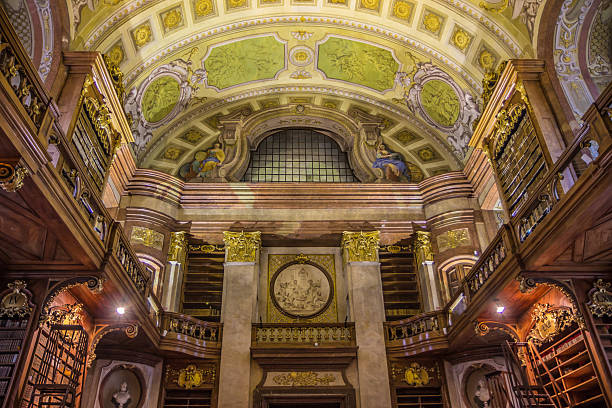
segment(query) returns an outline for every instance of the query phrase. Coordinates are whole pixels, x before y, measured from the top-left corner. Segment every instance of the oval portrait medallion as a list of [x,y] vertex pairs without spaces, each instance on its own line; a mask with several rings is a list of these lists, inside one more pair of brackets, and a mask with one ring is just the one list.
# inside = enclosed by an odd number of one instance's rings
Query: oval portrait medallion
[[323,268],[316,264],[291,262],[280,268],[274,275],[270,284],[270,292],[273,303],[281,312],[289,316],[299,318],[308,318],[316,316],[326,310],[329,306],[333,297],[333,284],[330,276]]

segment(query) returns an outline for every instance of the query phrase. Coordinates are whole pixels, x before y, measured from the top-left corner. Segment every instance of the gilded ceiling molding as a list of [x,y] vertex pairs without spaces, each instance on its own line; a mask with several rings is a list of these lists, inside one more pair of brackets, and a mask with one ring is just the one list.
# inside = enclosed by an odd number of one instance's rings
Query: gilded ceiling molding
[[378,254],[380,235],[380,231],[362,232],[364,231],[356,232],[343,231],[342,246],[346,251],[347,259],[348,262],[374,262],[378,261]]
[[450,160],[454,162],[455,168],[461,168],[462,164],[460,160],[454,153],[446,141],[442,141],[439,135],[433,132],[423,121],[408,113],[404,110],[376,99],[341,88],[332,88],[320,86],[285,86],[281,87],[263,88],[247,91],[224,98],[220,98],[209,104],[199,105],[189,112],[177,117],[168,127],[164,128],[164,132],[147,146],[147,151],[143,156],[143,162],[162,143],[176,132],[182,129],[185,125],[202,116],[227,104],[231,104],[241,100],[263,96],[296,92],[318,93],[327,96],[333,96],[360,101],[377,107],[408,121],[425,135],[439,148],[447,152]]
[[544,285],[556,288],[558,290],[571,302],[573,311],[576,317],[576,321],[582,329],[586,329],[584,318],[580,310],[578,301],[573,291],[564,283],[555,279],[545,278],[530,278],[519,275],[516,279],[519,283],[519,290],[523,293],[529,293],[539,285]]
[[[495,22],[475,7],[468,2],[457,0],[439,0],[439,3],[447,5],[462,15],[466,14],[475,20],[477,24],[484,26],[487,32],[498,39],[515,57],[521,56],[521,48],[517,42],[505,31],[503,27]],[[140,0],[136,5],[136,2],[131,2],[114,12],[111,16],[107,17],[101,25],[89,35],[84,44],[85,49],[91,49],[100,45],[99,43],[109,36],[111,32],[123,24],[125,19],[133,16],[133,13],[142,10],[146,10],[146,6],[158,0]],[[310,17],[304,16],[304,21],[299,21],[297,17],[293,17],[293,22],[307,23],[309,22],[320,22],[347,25],[338,21],[343,21],[337,17]],[[240,21],[224,26],[219,26],[205,32],[206,37],[212,34],[217,34],[229,31],[226,27],[233,29],[240,29],[244,27],[244,21]],[[357,23],[357,25],[347,24],[357,28],[365,27],[370,31],[378,33],[384,33],[385,28],[364,23]],[[279,20],[278,17],[269,17],[259,24],[267,24],[275,22],[288,22]],[[200,35],[198,39],[205,38]],[[216,33],[212,30],[217,29]]]
[[228,33],[236,29],[240,29],[262,25],[268,26],[272,23],[299,23],[304,25],[309,24],[327,24],[344,27],[348,27],[354,30],[370,32],[384,36],[393,41],[403,43],[418,51],[427,53],[445,66],[450,68],[465,80],[478,94],[481,90],[481,82],[464,70],[462,64],[454,62],[451,58],[426,44],[397,32],[385,28],[355,20],[333,17],[297,16],[276,16],[243,20],[209,29],[166,45],[165,49],[153,55],[127,73],[125,81],[127,87],[136,80],[139,75],[152,65],[176,52],[183,52],[186,47],[195,42],[224,33]]
[[261,232],[258,231],[254,232],[233,232],[223,231],[223,237],[226,249],[226,262],[256,262],[257,254],[261,246]]

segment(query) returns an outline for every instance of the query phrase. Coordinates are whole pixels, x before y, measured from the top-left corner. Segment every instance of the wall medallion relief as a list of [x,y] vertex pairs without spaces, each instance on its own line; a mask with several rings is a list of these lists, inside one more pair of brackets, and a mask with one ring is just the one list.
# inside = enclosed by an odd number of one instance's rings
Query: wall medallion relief
[[268,322],[293,322],[297,320],[316,322],[337,322],[337,307],[335,297],[335,268],[333,255],[311,255],[269,255],[268,262],[268,287],[269,291]]

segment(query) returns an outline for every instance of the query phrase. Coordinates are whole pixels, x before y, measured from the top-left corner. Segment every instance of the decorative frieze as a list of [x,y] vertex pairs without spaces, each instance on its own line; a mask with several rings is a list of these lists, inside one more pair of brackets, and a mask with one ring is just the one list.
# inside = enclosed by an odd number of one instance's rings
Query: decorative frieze
[[254,232],[229,232],[227,231],[223,233],[224,241],[226,248],[226,262],[255,262],[257,257],[257,253],[261,246],[261,232],[258,231]]
[[429,366],[418,362],[410,362],[405,364],[396,363],[392,364],[391,371],[393,382],[406,384],[413,387],[421,387],[431,385],[432,382],[438,383],[440,379],[439,369],[437,363],[435,363]]
[[197,363],[199,364],[190,364],[178,369],[172,369],[169,364],[166,373],[166,384],[172,388],[192,389],[196,388],[210,388],[215,382],[217,372],[215,365]]
[[462,246],[468,246],[471,244],[471,240],[468,228],[461,228],[444,232],[441,235],[437,236],[437,243],[438,249],[440,253],[450,249],[453,249]]
[[284,374],[280,374],[273,376],[273,382],[278,385],[287,386],[298,386],[302,387],[307,386],[327,386],[336,381],[336,377],[332,374],[328,373],[324,374],[311,371],[295,371]]
[[380,234],[380,231],[364,232],[353,232],[343,231],[342,247],[346,250],[347,262],[376,262],[378,259],[378,254]]

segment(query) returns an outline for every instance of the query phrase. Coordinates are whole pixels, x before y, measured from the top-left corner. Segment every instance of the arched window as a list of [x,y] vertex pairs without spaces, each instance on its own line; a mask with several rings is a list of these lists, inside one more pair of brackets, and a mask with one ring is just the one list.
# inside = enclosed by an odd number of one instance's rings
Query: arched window
[[332,138],[316,131],[309,129],[287,129],[269,136],[260,143],[256,151],[252,153],[248,169],[241,180],[245,182],[330,182],[345,183],[358,182],[351,169],[346,155]]

